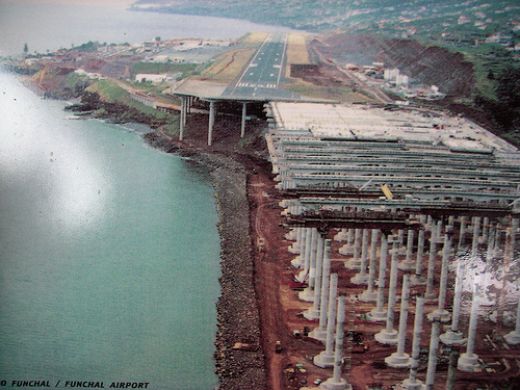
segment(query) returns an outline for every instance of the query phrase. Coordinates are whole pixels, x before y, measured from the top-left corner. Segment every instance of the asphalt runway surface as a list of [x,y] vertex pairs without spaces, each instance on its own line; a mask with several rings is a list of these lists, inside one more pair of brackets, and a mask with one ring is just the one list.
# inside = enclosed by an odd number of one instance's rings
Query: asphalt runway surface
[[278,33],[268,35],[257,51],[238,79],[226,88],[222,96],[228,98],[240,98],[257,100],[298,99],[298,94],[281,89],[280,84],[283,80],[286,61],[287,34]]

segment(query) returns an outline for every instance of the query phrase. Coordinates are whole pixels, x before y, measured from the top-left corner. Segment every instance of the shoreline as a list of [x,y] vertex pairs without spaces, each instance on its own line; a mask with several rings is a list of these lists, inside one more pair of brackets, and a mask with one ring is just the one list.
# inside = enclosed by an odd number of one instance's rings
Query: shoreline
[[[208,172],[215,198],[218,216],[217,228],[219,232],[220,248],[220,273],[219,281],[221,292],[216,304],[216,332],[214,338],[214,371],[219,379],[216,389],[227,390],[240,390],[245,389],[258,390],[267,388],[267,378],[266,359],[262,346],[260,310],[260,300],[256,292],[255,268],[250,225],[251,207],[247,192],[248,175],[252,172],[236,153],[226,153],[205,150],[197,146],[178,142],[160,130],[151,128],[149,123],[136,123],[150,128],[150,132],[139,134],[145,142],[153,148],[184,157],[190,157],[189,162],[205,167]],[[24,86],[43,98],[45,91],[33,82],[30,76],[17,75]],[[100,117],[93,117],[88,114],[85,118],[96,119],[125,126],[124,122],[119,124],[111,114]],[[254,157],[245,152],[246,157]],[[63,99],[54,100],[67,101]]]
[[[258,146],[258,129],[251,131],[250,145],[238,151],[233,146],[238,140],[232,140],[233,136],[230,132],[224,136],[230,144],[221,150],[207,150],[205,143],[205,132],[200,139],[198,133],[205,131],[196,120],[189,132],[196,138],[191,142],[179,142],[159,128],[153,128],[144,116],[139,118],[139,125],[148,126],[151,131],[140,135],[150,146],[168,153],[174,153],[183,157],[190,157],[189,162],[205,167],[208,171],[217,206],[220,247],[220,276],[219,281],[221,292],[216,304],[217,324],[214,342],[214,370],[218,378],[217,390],[238,390],[247,389],[256,390],[272,388],[271,374],[267,368],[272,355],[266,342],[270,335],[261,335],[264,330],[265,302],[263,289],[257,293],[259,286],[256,272],[262,273],[262,264],[256,264],[258,255],[253,252],[255,245],[252,238],[256,233],[251,222],[256,204],[255,200],[248,195],[248,180],[259,171],[261,175],[268,176],[269,172],[263,165],[266,160],[264,148]],[[44,99],[46,91],[35,83],[31,76],[18,77],[25,86]],[[110,114],[107,110],[103,116],[84,115],[84,119],[91,118],[122,125],[127,122],[120,122],[117,112]],[[223,126],[236,126],[237,124],[227,123]],[[111,103],[100,101],[102,106]],[[71,99],[56,99],[64,102]]]
[[245,389],[258,390],[267,388],[267,378],[266,359],[262,346],[262,335],[259,301],[256,291],[255,268],[250,225],[251,207],[247,192],[247,182],[250,172],[243,163],[223,154],[204,151],[181,144],[161,132],[150,132],[143,138],[153,147],[169,153],[175,153],[185,157],[192,157],[190,161],[206,168],[209,172],[211,184],[214,190],[219,220],[217,227],[219,232],[221,249],[220,256],[221,275],[219,279],[221,290],[217,303],[217,329],[215,337],[215,371],[219,379],[218,389],[227,390],[240,390]]

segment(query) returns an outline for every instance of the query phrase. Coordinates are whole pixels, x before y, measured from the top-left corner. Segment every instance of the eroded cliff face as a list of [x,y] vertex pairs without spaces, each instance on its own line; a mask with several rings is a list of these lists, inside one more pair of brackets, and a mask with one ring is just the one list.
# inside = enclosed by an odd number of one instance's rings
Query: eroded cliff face
[[436,85],[451,98],[470,98],[474,87],[473,65],[466,61],[461,53],[455,53],[436,46],[423,46],[417,41],[401,39],[384,39],[371,36],[337,33],[323,36],[312,42],[312,48],[319,51],[324,55],[334,59],[340,63],[347,63],[370,64],[374,62],[383,62],[387,68],[396,67],[403,73],[427,85]]

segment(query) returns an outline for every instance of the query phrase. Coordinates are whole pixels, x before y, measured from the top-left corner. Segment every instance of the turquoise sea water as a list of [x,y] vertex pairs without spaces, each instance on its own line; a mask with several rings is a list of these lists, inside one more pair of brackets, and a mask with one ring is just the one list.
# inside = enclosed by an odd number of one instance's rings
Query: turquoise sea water
[[216,383],[213,364],[213,343],[216,326],[215,302],[219,294],[219,241],[216,227],[217,219],[212,189],[205,174],[178,157],[159,152],[147,146],[139,135],[120,127],[93,120],[69,120],[61,102],[43,100],[24,87],[12,75],[0,74],[0,380],[49,379],[52,387],[59,380],[104,380],[106,388],[111,381],[147,381],[152,389],[211,389]]
[[[216,386],[213,356],[216,325],[215,304],[219,294],[219,243],[214,195],[205,172],[178,157],[162,153],[147,146],[137,133],[98,121],[69,120],[61,102],[42,100],[18,82],[14,76],[0,72],[0,388],[11,388],[11,380],[48,380],[50,386],[64,387],[67,381],[102,381],[106,389],[113,382],[149,382],[148,389],[205,390]],[[141,42],[159,35],[164,39],[178,37],[237,38],[249,31],[283,31],[287,29],[228,19],[133,12],[124,10],[123,2],[66,0],[0,0],[0,56],[20,54],[25,42],[31,51],[42,52],[94,40],[105,42]]]

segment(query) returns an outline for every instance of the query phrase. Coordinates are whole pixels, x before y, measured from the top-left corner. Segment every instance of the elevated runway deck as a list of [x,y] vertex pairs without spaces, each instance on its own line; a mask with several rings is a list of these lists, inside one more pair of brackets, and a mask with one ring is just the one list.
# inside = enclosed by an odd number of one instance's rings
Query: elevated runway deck
[[[487,216],[497,218],[504,215],[515,215],[520,211],[517,206],[520,196],[520,153],[516,148],[472,122],[440,112],[412,109],[388,111],[382,107],[309,104],[271,103],[267,109],[272,126],[266,138],[279,190],[297,200],[295,210],[348,209],[378,210],[382,207],[427,215],[442,216]],[[385,199],[380,186],[387,186],[393,194],[394,199]]]
[[287,63],[288,34],[283,33],[273,33],[267,35],[252,57],[241,70],[233,81],[228,83],[212,79],[188,78],[176,87],[171,93],[180,97],[182,102],[180,126],[180,140],[182,140],[189,110],[194,98],[204,101],[209,103],[208,146],[212,145],[212,134],[218,102],[232,101],[243,104],[241,127],[241,138],[245,133],[245,126],[247,114],[247,104],[255,103],[260,104],[279,101],[296,102],[332,102],[328,100],[307,98],[287,89],[284,82]]

